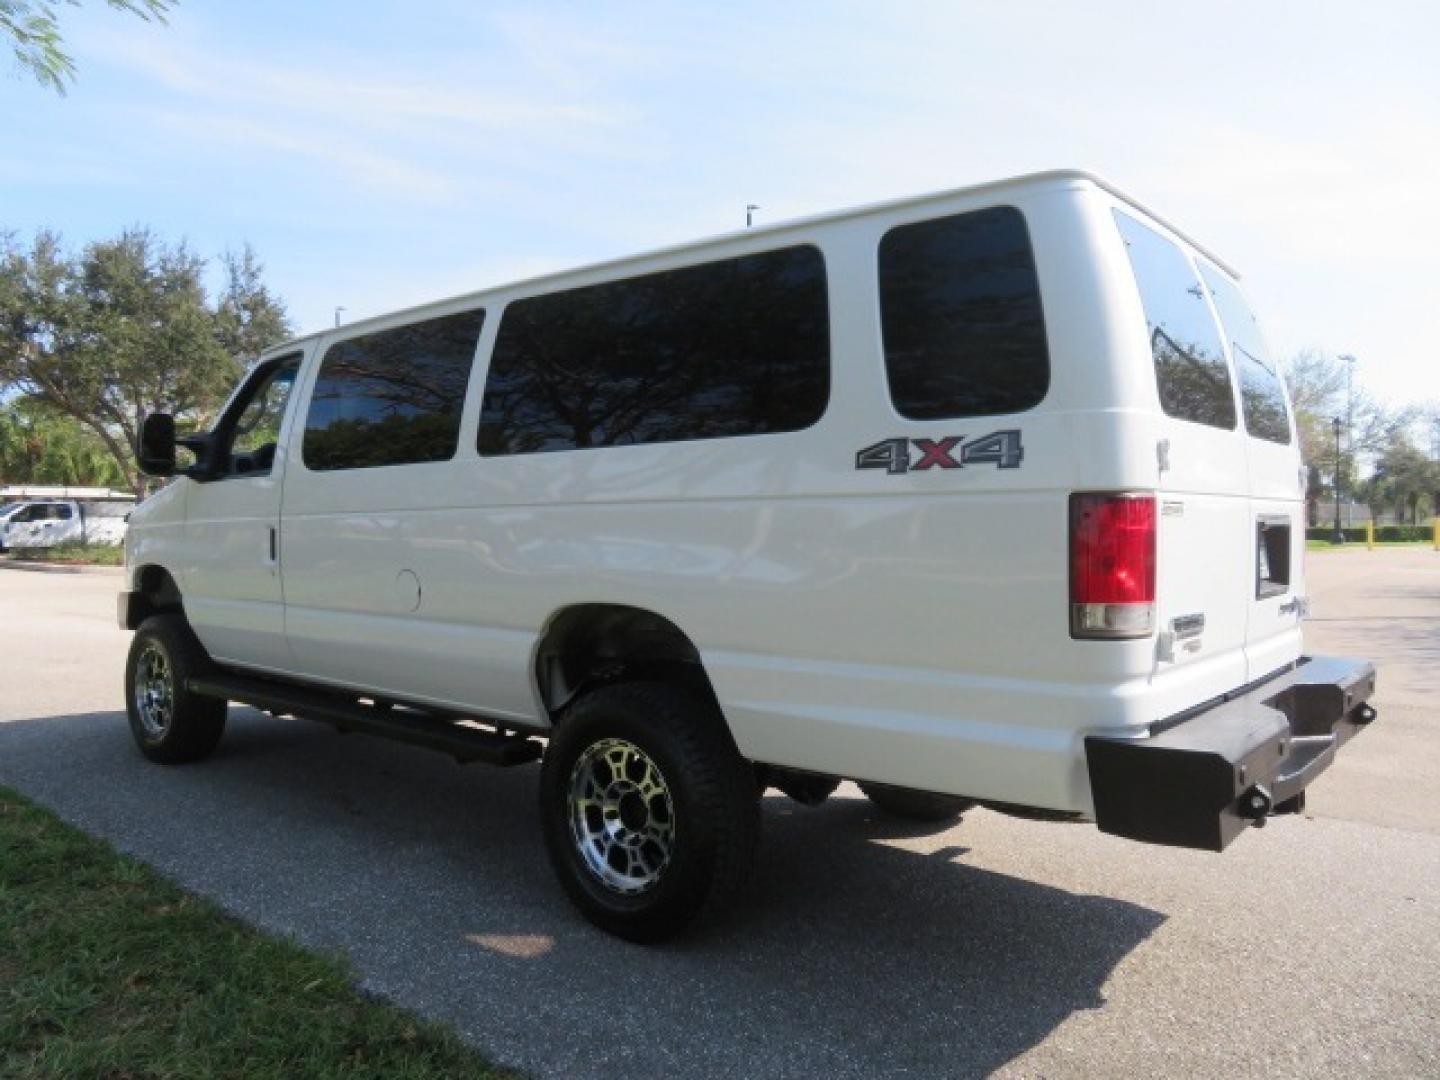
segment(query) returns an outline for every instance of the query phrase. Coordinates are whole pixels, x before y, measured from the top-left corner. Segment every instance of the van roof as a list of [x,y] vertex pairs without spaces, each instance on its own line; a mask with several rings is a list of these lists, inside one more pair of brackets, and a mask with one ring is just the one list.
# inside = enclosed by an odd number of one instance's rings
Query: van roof
[[[1097,174],[1085,170],[1070,168],[1029,173],[968,186],[887,200],[834,211],[829,211],[657,248],[501,283],[366,317],[344,325],[343,329],[348,332],[372,323],[504,289],[526,287],[591,271],[611,269],[660,256],[698,250],[732,241],[788,232],[808,226],[834,223],[879,212],[914,206],[959,196],[991,192],[1014,187],[1079,182],[1092,184],[1133,207],[1164,227],[1237,279],[1241,276],[1233,267],[1160,215]],[[267,350],[264,355],[270,355],[333,332],[333,328],[325,328],[292,338]]]

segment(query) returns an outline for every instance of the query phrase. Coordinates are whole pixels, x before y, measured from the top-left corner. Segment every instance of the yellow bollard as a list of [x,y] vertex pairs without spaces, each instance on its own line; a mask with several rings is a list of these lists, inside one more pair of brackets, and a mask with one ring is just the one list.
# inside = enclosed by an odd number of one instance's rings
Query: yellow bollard
[[1373,551],[1374,549],[1374,524],[1373,519],[1366,519],[1366,539],[1367,549]]

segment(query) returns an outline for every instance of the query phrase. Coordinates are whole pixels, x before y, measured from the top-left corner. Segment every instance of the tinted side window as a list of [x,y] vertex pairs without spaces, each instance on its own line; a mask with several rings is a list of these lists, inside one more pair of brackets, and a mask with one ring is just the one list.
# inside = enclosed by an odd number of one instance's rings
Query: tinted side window
[[808,427],[821,417],[829,398],[829,329],[825,269],[820,251],[805,245],[520,300],[508,305],[499,329],[486,386],[479,436],[481,454],[501,455],[787,432]]
[[1170,416],[1219,428],[1234,429],[1236,421],[1233,391],[1220,340],[1200,283],[1188,258],[1172,243],[1122,212],[1114,211],[1118,227],[1125,242],[1147,320],[1162,409]]
[[465,393],[484,316],[480,309],[386,330],[336,343],[325,352],[310,403],[302,449],[304,463],[312,470],[348,469],[449,460],[455,453]]
[[1023,216],[1014,207],[1000,207],[896,227],[884,235],[879,248],[879,287],[887,373],[892,401],[900,415],[923,420],[1018,412],[1039,404],[1049,387],[1049,364],[1045,330],[1033,253]]
[[1261,335],[1254,315],[1239,288],[1221,273],[1201,264],[1201,274],[1213,298],[1224,330],[1231,342],[1231,350],[1240,386],[1242,414],[1246,430],[1255,437],[1287,445],[1291,440],[1284,388]]

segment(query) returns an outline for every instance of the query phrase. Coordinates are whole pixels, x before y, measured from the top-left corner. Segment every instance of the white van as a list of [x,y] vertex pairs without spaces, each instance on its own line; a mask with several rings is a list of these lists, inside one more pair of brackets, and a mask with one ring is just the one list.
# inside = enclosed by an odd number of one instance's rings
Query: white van
[[[1102,830],[1140,840],[1221,850],[1247,825],[1301,805],[1304,789],[1350,734],[1373,718],[1370,663],[1302,655],[1303,472],[1284,386],[1230,268],[1157,216],[1087,173],[1054,172],[798,221],[497,288],[305,337],[272,350],[249,372],[212,432],[178,440],[196,460],[132,515],[120,623],[137,630],[126,675],[130,722],[143,753],[163,763],[199,759],[217,744],[230,700],[434,747],[462,759],[513,765],[543,757],[539,785],[547,850],[567,892],[596,924],[630,939],[660,939],[735,896],[757,839],[759,794],[768,786],[815,803],[849,777],[884,811],[946,822],[974,803],[1095,820]],[[155,476],[176,473],[174,422],[156,414],[143,427],[141,464]]]

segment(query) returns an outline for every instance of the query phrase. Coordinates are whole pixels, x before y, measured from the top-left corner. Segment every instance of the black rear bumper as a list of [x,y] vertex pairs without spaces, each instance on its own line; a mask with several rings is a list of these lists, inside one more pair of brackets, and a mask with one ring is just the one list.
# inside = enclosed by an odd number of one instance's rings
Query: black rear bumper
[[1340,657],[1306,657],[1295,666],[1235,696],[1170,723],[1155,725],[1149,738],[1086,737],[1086,754],[1097,823],[1101,831],[1145,842],[1221,851],[1249,824],[1262,823],[1269,814],[1300,808],[1305,787],[1329,765],[1341,745],[1376,716],[1368,702],[1375,688],[1375,668],[1369,661]]

